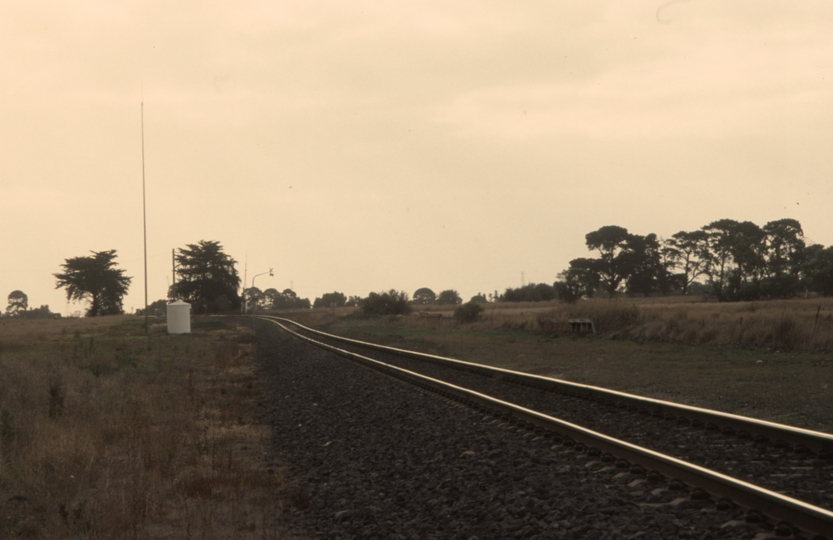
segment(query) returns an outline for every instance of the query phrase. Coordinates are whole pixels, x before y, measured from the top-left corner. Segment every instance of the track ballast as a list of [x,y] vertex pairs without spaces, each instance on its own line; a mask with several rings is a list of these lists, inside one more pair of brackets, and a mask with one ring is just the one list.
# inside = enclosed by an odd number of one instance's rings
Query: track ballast
[[[628,437],[633,441],[653,443],[654,448],[665,449],[667,445],[684,457],[701,455],[703,464],[723,463],[725,472],[749,471],[752,477],[764,470],[779,482],[776,486],[790,486],[796,494],[817,493],[812,487],[808,488],[806,469],[829,475],[830,461],[813,452],[798,452],[751,438],[727,437],[720,429],[712,430],[691,426],[689,422],[655,417],[609,403],[598,403],[535,388],[506,383],[498,379],[395,356],[385,356],[384,361],[445,379],[453,379],[456,384],[477,388],[482,392],[552,413],[563,418],[568,414],[570,419],[617,436]],[[571,440],[552,439],[522,428],[525,444],[533,440],[557,455],[568,453],[572,459],[584,462],[583,468],[613,471],[620,481],[624,478],[647,490],[640,494],[639,507],[653,506],[662,507],[676,501],[676,506],[689,506],[697,501],[696,506],[706,512],[739,512],[731,503],[719,501],[688,486],[677,484],[659,476],[648,474],[637,465],[625,464],[594,453],[581,445],[571,445]],[[748,532],[740,536],[724,536],[725,530],[741,526],[736,523],[738,517],[750,527],[754,525],[745,521],[756,519],[753,511],[722,522],[719,536],[714,532],[702,537],[723,538],[745,537]],[[786,455],[792,460],[791,464],[777,465],[782,472],[772,473],[771,465],[782,463]],[[753,453],[756,459],[738,459],[739,452]],[[776,527],[778,522],[759,524],[763,529]],[[722,452],[732,457],[724,461],[714,457]],[[488,425],[497,422],[491,415],[487,415]],[[781,534],[787,532],[787,524],[781,524]],[[822,491],[819,499],[824,503],[826,494]],[[668,500],[670,494],[684,497],[674,497]],[[674,487],[683,489],[676,493]],[[717,515],[719,521],[725,517]]]

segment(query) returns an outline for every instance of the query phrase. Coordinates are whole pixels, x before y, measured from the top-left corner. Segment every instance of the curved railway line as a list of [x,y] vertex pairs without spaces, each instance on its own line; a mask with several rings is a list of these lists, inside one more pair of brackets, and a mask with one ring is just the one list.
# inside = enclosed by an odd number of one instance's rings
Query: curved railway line
[[[662,479],[690,484],[692,498],[718,498],[717,506],[737,504],[748,508],[747,521],[769,516],[780,523],[774,532],[787,537],[798,529],[833,538],[833,435],[559,380],[349,339],[308,328],[286,318],[261,317],[304,341],[384,373],[531,430],[608,465],[654,480]],[[358,352],[372,350],[374,359]]]

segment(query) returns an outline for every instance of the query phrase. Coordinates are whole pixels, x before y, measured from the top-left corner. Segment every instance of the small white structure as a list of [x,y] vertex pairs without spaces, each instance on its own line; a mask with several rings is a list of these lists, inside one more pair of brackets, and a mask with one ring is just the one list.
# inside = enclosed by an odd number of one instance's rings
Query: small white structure
[[169,334],[183,334],[191,332],[190,312],[191,308],[191,304],[181,301],[177,301],[167,304],[167,329]]

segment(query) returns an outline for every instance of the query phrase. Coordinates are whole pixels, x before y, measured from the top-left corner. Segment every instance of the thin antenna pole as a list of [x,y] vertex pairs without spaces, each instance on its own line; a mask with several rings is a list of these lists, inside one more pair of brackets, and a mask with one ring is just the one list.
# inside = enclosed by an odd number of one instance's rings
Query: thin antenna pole
[[147,238],[146,215],[146,200],[145,177],[145,161],[144,142],[143,119],[143,100],[141,103],[141,117],[142,161],[142,183],[143,205],[143,229],[144,251],[144,328],[146,333],[149,333],[148,314],[148,289],[147,266]]

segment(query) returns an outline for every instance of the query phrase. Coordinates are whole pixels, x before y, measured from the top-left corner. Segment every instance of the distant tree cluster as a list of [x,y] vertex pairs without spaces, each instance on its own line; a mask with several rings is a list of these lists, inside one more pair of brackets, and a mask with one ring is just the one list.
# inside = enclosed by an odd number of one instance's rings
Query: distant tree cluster
[[787,298],[806,291],[833,294],[833,247],[806,245],[801,224],[792,218],[772,221],[761,227],[751,222],[721,219],[693,231],[680,231],[664,241],[652,233],[644,236],[630,233],[627,229],[617,226],[606,226],[587,234],[585,238],[588,249],[598,252],[598,258],[580,258],[570,261],[569,268],[560,273],[553,288],[558,299],[571,301],[601,293],[611,297],[619,291],[634,295],[668,294],[672,292],[687,293],[693,285],[704,282],[710,295],[721,301],[751,300],[767,298]]
[[507,288],[503,294],[498,296],[498,301],[503,302],[527,302],[548,301],[556,298],[556,291],[554,287],[545,283],[531,283],[518,288]]
[[412,307],[407,293],[403,291],[398,291],[391,289],[390,291],[378,293],[372,292],[365,298],[360,300],[358,305],[360,312],[366,315],[404,315],[412,312]]
[[415,291],[411,303],[414,305],[429,305],[433,304],[446,305],[458,305],[462,303],[462,299],[457,291],[452,289],[444,290],[437,294],[429,288],[423,287]]
[[51,312],[48,305],[43,305],[38,308],[34,308],[30,309],[28,305],[28,296],[22,291],[18,290],[14,290],[7,297],[8,302],[5,315],[7,317],[22,319],[44,319],[61,318],[60,314]]
[[253,312],[263,310],[300,309],[307,309],[311,306],[308,298],[299,298],[295,292],[288,288],[281,292],[273,288],[270,288],[263,291],[256,287],[245,289],[244,296],[247,300],[249,310]]
[[[166,299],[158,299],[147,306],[147,312],[149,316],[160,317],[167,317],[167,307],[168,303]],[[141,316],[145,315],[145,311],[142,307],[138,309],[136,309],[135,314]]]
[[341,292],[333,291],[335,292],[322,294],[322,297],[314,299],[313,308],[336,307],[344,307],[347,303],[347,297]]
[[280,292],[273,288],[269,288],[264,293],[265,299],[264,308],[268,310],[291,309],[309,309],[311,305],[309,298],[301,298],[291,289],[287,288]]
[[[238,292],[240,281],[235,265],[236,261],[224,252],[220,242],[203,240],[177,250],[175,257],[177,281],[168,291],[169,299],[189,302],[196,313],[219,312],[239,309],[242,301]],[[65,288],[68,300],[88,302],[86,317],[124,313],[122,303],[132,278],[124,275],[124,270],[116,268],[116,249],[98,252],[93,251],[91,256],[85,256],[69,258],[61,266],[62,272],[53,274],[56,279],[56,288]],[[47,305],[35,310],[27,309],[27,296],[19,290],[10,293],[7,314],[17,316],[34,316],[49,312]],[[264,293],[253,290],[261,296],[257,299],[270,307],[277,305],[309,305],[309,301],[297,299],[292,291],[287,290],[280,294],[272,288]],[[161,312],[166,309],[166,300],[159,300],[148,306],[148,314]],[[144,314],[144,310],[138,310],[138,314]]]

